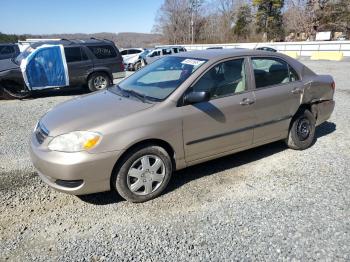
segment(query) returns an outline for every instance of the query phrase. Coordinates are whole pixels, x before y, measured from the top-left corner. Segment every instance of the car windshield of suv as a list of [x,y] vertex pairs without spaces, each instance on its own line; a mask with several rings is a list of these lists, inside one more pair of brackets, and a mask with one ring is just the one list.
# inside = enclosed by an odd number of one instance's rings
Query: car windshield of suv
[[137,95],[149,100],[158,101],[162,101],[181,85],[187,78],[208,60],[195,58],[167,56],[152,63],[141,70],[138,71],[120,83],[118,86],[111,88],[111,91],[119,92],[118,90],[131,95]]
[[14,62],[18,65],[20,65],[22,60],[29,56],[29,54],[33,52],[35,49],[30,46],[27,48],[15,58]]

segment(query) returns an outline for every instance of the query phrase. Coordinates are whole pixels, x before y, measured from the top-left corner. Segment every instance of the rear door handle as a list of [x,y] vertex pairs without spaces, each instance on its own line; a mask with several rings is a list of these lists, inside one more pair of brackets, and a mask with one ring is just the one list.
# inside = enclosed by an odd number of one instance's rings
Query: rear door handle
[[291,91],[293,94],[300,94],[304,91],[303,90],[299,88],[296,88]]
[[256,100],[252,100],[247,98],[243,98],[243,99],[240,103],[240,105],[250,105],[256,102],[254,101]]

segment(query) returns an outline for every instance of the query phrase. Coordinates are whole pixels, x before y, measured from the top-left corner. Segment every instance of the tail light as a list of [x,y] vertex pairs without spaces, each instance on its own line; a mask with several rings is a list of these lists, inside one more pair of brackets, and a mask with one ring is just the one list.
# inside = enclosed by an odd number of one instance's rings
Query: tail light
[[124,63],[121,63],[120,69],[122,70],[120,71],[125,71],[125,68]]
[[335,89],[335,82],[333,81],[331,85],[331,87],[334,91]]

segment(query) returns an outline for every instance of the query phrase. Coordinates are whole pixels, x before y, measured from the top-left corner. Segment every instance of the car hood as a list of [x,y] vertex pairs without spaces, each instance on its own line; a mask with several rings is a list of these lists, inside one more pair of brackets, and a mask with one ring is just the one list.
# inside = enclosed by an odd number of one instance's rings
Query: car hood
[[42,117],[41,122],[49,132],[49,136],[55,136],[69,132],[83,130],[100,131],[101,126],[131,115],[137,112],[153,106],[151,103],[144,103],[135,99],[122,97],[107,90],[92,94],[81,96],[63,103],[55,107],[49,111]]
[[7,70],[19,68],[20,67],[16,64],[10,59],[3,59],[5,60],[0,60],[0,73],[1,71],[5,71]]

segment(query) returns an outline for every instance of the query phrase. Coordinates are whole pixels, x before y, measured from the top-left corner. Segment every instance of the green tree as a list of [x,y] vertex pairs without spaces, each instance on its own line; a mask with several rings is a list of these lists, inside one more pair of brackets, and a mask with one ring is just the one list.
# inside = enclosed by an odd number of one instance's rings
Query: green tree
[[266,40],[279,40],[284,37],[282,9],[284,5],[284,0],[253,0],[253,6],[257,7],[256,16],[256,25],[258,33],[264,33]]
[[251,9],[249,5],[247,4],[245,4],[238,8],[237,20],[233,29],[234,33],[234,34],[238,36],[238,38],[242,38],[247,39],[250,35],[250,25],[252,21]]

